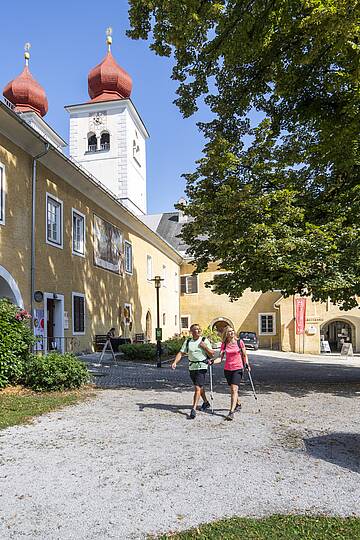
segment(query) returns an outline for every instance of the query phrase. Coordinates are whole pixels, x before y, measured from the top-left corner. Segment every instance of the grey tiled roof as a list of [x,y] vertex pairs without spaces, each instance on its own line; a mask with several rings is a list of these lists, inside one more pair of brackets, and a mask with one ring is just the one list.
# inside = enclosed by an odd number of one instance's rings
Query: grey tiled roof
[[179,212],[175,211],[154,215],[141,216],[142,221],[151,228],[173,247],[182,255],[185,256],[188,247],[179,236],[184,223],[179,221]]

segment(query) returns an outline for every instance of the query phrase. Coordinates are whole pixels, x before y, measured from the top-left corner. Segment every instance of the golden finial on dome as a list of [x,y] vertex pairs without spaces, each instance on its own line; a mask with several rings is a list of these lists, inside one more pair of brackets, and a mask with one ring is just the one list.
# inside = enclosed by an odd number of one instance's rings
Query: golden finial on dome
[[112,41],[112,27],[108,27],[106,30],[106,34],[107,38],[106,37],[106,42],[108,46],[108,50],[110,53]]
[[28,41],[24,46],[24,51],[25,63],[27,67],[29,65],[30,53],[31,44]]

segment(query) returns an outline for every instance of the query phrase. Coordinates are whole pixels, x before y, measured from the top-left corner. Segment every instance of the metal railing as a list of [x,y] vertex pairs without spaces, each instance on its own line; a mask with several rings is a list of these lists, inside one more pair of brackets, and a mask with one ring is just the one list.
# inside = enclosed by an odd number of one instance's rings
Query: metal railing
[[96,152],[97,150],[97,145],[88,145],[88,152]]
[[109,150],[110,148],[110,143],[101,143],[100,146],[100,150]]
[[80,340],[76,337],[37,337],[36,342],[33,348],[34,352],[43,354],[47,354],[53,352],[65,353],[69,352],[73,353],[80,352]]

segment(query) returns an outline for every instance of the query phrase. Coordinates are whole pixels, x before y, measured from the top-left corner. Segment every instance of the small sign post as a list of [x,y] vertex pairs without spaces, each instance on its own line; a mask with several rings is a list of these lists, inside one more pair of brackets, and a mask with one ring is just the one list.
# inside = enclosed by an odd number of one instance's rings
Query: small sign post
[[162,339],[162,328],[156,328],[156,339],[157,341],[161,341]]

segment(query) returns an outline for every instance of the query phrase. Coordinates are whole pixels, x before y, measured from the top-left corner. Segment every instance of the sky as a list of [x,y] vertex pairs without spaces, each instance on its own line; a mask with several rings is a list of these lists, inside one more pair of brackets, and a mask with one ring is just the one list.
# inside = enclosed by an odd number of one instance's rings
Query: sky
[[126,0],[109,0],[102,2],[91,0],[66,0],[54,2],[39,0],[28,1],[18,0],[14,12],[8,4],[6,19],[8,24],[3,25],[0,35],[0,85],[1,93],[6,84],[21,72],[24,64],[23,53],[25,42],[31,42],[30,71],[46,92],[50,108],[45,119],[68,143],[69,137],[69,118],[64,106],[88,101],[87,84],[88,71],[103,59],[106,53],[105,32],[108,25],[113,28],[112,54],[120,65],[130,74],[133,80],[133,89],[131,97],[150,134],[147,149],[148,214],[173,210],[173,205],[184,193],[185,181],[181,177],[182,173],[191,172],[195,169],[195,161],[201,157],[204,140],[196,125],[197,121],[206,121],[210,115],[203,106],[193,118],[184,119],[173,102],[176,97],[177,84],[170,79],[173,60],[156,56],[149,48],[149,43],[131,40],[124,34],[129,27],[128,16],[128,4]]

